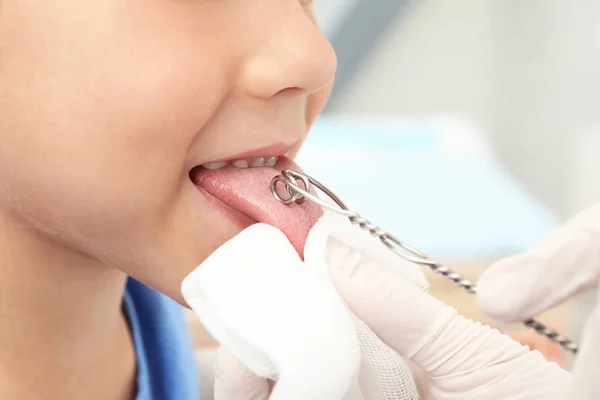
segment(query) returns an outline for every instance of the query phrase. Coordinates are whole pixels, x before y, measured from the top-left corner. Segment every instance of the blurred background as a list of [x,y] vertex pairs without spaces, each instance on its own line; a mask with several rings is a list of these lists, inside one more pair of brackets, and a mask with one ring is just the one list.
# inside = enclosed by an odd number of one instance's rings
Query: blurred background
[[[574,213],[600,200],[600,99],[597,94],[600,84],[600,2],[593,0],[316,0],[315,7],[319,22],[337,52],[339,64],[336,85],[329,103],[298,157],[303,168],[347,200],[359,212],[412,245],[474,280],[491,261],[530,247]],[[593,301],[593,292],[585,295],[540,317],[550,326],[578,338],[582,320]],[[446,281],[431,276],[432,293],[470,317],[520,335],[518,326],[500,326],[484,318],[476,309],[473,298]],[[569,359],[559,360],[568,366]]]

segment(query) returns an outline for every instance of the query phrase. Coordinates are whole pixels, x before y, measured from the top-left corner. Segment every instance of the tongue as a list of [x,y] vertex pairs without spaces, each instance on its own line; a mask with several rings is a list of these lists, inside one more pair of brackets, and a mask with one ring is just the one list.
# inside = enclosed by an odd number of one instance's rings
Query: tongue
[[213,170],[198,168],[192,178],[196,185],[229,206],[243,213],[258,222],[266,223],[279,229],[285,234],[302,257],[307,234],[322,214],[322,208],[310,201],[299,204],[286,205],[277,200],[273,195],[270,188],[271,180],[284,169],[301,170],[295,163],[286,157],[282,157],[274,168],[268,167],[248,168],[244,169],[229,167]]

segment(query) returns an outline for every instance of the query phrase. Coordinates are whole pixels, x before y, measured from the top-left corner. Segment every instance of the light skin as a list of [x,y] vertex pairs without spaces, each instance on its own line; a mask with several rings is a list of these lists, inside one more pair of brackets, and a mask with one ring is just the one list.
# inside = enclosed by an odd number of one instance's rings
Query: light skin
[[515,340],[523,345],[527,346],[532,350],[537,350],[541,352],[548,361],[555,362],[561,365],[563,362],[565,357],[563,351],[559,345],[536,333],[535,331],[529,329],[527,330],[520,330],[509,335]]
[[314,23],[310,2],[303,0],[103,0],[1,0],[0,11],[0,255],[0,343],[11,343],[0,348],[0,398],[40,398],[133,399],[135,366],[131,340],[120,308],[127,274],[179,301],[181,279],[240,229],[202,201],[188,175],[192,167],[276,143],[300,143],[327,99],[336,65],[334,52]]

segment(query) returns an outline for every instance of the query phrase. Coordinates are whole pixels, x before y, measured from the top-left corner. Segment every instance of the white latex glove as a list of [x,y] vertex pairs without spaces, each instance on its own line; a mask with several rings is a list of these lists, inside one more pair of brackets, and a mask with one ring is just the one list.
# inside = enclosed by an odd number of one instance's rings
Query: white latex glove
[[425,399],[489,399],[550,399],[557,390],[565,387],[570,382],[570,375],[556,364],[547,362],[539,351],[532,351],[514,341],[508,336],[458,315],[455,310],[398,277],[391,268],[378,264],[342,245],[331,249],[330,273],[339,291],[354,314],[365,322],[382,340],[399,353],[411,359],[425,374],[427,378],[421,385]]
[[[327,248],[327,269],[336,287],[353,313],[364,322],[388,345],[397,352],[413,361],[426,377],[419,384],[424,399],[462,400],[479,399],[550,399],[558,390],[567,386],[571,375],[553,363],[548,363],[539,352],[531,352],[507,336],[457,315],[456,311],[420,290],[400,273],[403,267],[407,267],[399,257],[392,263],[382,263],[335,238],[329,238]],[[267,398],[268,386],[265,380],[250,373],[229,354],[223,353],[219,356],[216,389],[216,399],[254,400]]]
[[[499,261],[486,270],[478,283],[477,303],[482,310],[495,319],[508,322],[521,321],[534,316],[562,302],[569,297],[583,290],[597,285],[600,274],[600,203],[594,207],[578,215],[554,232],[546,239],[527,252]],[[596,342],[600,337],[600,309],[597,304],[585,326],[582,342],[574,365],[572,386],[564,397],[570,399],[600,399],[600,384],[596,381],[600,375],[600,345]]]

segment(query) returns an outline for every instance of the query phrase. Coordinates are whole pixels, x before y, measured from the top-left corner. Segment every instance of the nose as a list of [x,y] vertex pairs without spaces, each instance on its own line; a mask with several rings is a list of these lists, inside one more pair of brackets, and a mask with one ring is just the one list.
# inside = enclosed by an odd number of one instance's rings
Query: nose
[[286,19],[285,23],[278,24],[278,29],[271,30],[267,37],[263,36],[253,52],[245,61],[243,65],[240,84],[249,95],[256,98],[269,98],[278,94],[287,93],[298,95],[308,95],[318,91],[328,85],[332,80],[337,67],[337,61],[333,48],[315,24],[301,11],[302,15],[297,15]]

